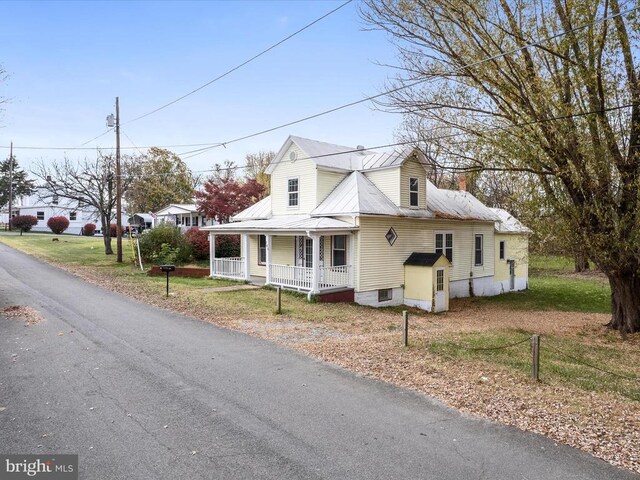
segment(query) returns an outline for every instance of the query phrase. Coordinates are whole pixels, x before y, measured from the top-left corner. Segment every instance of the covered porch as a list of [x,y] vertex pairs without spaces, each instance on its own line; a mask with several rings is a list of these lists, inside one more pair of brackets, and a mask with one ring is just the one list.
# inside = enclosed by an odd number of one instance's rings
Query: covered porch
[[[287,217],[289,224],[283,225],[284,219],[259,220],[206,227],[202,230],[209,230],[211,277],[250,281],[258,279],[266,284],[306,292],[312,295],[353,288],[354,278],[355,226],[346,222],[330,218],[314,218],[306,216],[302,218]],[[215,240],[217,235],[241,235],[241,257],[217,258],[215,254]]]

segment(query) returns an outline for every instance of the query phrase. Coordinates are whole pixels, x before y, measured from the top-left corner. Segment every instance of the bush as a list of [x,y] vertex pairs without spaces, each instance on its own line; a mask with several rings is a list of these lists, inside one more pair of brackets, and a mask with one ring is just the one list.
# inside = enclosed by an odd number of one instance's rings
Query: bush
[[47,221],[47,225],[50,230],[55,234],[61,234],[67,229],[69,225],[69,221],[66,217],[62,216],[55,216],[57,217],[52,217]]
[[38,221],[36,217],[31,215],[19,215],[12,218],[10,222],[12,228],[16,228],[20,229],[21,234],[30,230],[33,226],[37,225]]
[[240,243],[240,235],[217,235],[216,238],[216,258],[235,257],[239,257],[241,252]]
[[142,258],[146,261],[152,262],[156,264],[164,264],[168,263],[179,264],[187,263],[191,258],[191,248],[187,243],[179,228],[168,224],[162,224],[148,231],[140,237],[140,249]]
[[209,259],[209,245],[208,232],[199,230],[197,227],[193,227],[186,231],[184,236],[186,242],[191,248],[194,259],[199,260]]
[[82,234],[85,236],[93,236],[95,235],[96,225],[92,223],[87,223],[89,224],[84,225],[82,230]]
[[[110,224],[110,237],[112,238],[116,238],[117,236],[117,224]],[[124,234],[125,229],[121,226],[120,230],[121,236]]]

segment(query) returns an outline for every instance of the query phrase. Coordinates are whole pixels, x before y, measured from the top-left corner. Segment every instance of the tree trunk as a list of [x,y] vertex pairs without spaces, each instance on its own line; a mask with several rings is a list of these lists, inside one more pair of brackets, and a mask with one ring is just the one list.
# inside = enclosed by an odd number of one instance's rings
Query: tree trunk
[[607,326],[618,331],[623,334],[640,332],[640,278],[632,273],[609,276],[609,281],[611,288],[612,312],[612,318]]
[[110,227],[110,223],[108,218],[104,214],[102,217],[103,236],[103,240],[105,249],[105,255],[111,255],[114,253],[111,244]]
[[574,255],[575,272],[580,273],[590,269],[589,261],[587,257],[585,256],[583,252],[575,252]]

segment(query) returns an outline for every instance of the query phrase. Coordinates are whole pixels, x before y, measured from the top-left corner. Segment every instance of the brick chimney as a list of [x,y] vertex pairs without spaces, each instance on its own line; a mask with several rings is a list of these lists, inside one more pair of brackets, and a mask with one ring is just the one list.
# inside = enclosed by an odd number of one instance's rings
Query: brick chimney
[[461,191],[465,191],[467,190],[466,177],[464,174],[460,174],[458,177],[458,189]]

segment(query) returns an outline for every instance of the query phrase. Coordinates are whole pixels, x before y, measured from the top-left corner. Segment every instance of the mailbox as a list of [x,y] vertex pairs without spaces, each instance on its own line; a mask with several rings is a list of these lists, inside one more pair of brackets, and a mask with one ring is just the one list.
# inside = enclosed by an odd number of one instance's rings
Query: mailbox
[[162,265],[161,264],[160,269],[162,272],[171,272],[175,271],[176,268],[175,265]]

